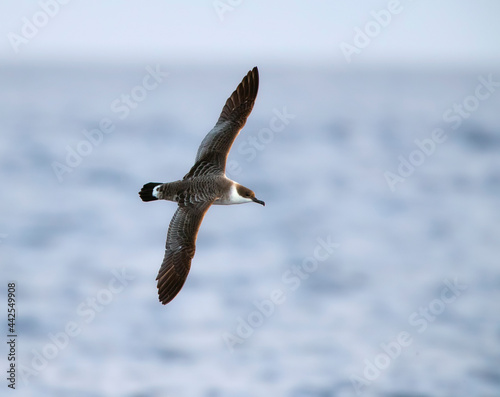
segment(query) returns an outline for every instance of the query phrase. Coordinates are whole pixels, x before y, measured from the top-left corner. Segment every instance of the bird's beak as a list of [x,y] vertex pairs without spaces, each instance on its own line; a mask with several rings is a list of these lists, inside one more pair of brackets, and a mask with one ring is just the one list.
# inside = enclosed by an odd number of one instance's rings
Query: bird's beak
[[254,197],[253,196],[252,201],[262,205],[265,206],[265,202],[257,199],[257,198]]

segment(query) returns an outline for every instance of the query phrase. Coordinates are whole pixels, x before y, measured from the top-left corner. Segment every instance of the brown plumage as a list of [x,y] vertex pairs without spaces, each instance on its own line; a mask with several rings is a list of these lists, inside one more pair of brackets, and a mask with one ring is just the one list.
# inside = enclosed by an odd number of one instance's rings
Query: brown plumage
[[203,140],[198,150],[194,165],[182,180],[169,183],[157,183],[151,182],[144,185],[139,194],[143,201],[168,200],[178,203],[178,207],[169,225],[165,250],[165,256],[157,277],[159,298],[163,304],[167,304],[178,294],[185,282],[195,253],[197,234],[205,213],[212,204],[220,204],[224,205],[254,202],[264,205],[264,202],[257,199],[253,191],[225,177],[225,167],[227,156],[236,137],[244,125],[253,107],[257,95],[259,80],[257,68],[255,66],[244,78],[226,102],[216,124]]
[[197,163],[218,166],[222,173],[225,171],[226,160],[228,154],[235,139],[244,125],[253,108],[258,91],[259,81],[258,69],[255,66],[245,77],[232,94],[227,100],[216,124],[212,130],[206,135],[199,147],[195,161],[195,164],[188,175],[189,175],[201,167]]

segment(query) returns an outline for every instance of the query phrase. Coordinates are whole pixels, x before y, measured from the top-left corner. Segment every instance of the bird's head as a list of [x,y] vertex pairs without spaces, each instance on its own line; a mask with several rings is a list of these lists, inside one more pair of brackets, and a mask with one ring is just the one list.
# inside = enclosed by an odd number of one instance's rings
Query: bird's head
[[252,190],[245,187],[241,185],[237,184],[236,186],[236,190],[238,194],[242,201],[240,202],[248,202],[252,201],[261,205],[265,206],[265,202],[260,200],[256,198],[255,194]]

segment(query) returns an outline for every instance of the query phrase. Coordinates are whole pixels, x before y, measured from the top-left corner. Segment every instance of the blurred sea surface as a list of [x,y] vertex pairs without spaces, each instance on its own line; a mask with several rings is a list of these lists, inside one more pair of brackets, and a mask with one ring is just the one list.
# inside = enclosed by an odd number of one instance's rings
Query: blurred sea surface
[[[9,280],[17,283],[17,396],[239,396],[464,396],[498,396],[500,392],[500,243],[500,89],[494,85],[477,90],[482,81],[500,79],[488,71],[342,70],[286,66],[260,69],[260,89],[255,106],[229,157],[228,176],[253,190],[267,205],[213,206],[207,214],[198,235],[197,250],[187,282],[179,295],[167,307],[158,303],[155,278],[162,260],[166,231],[176,204],[165,202],[142,203],[137,193],[145,182],[180,180],[192,165],[199,143],[214,125],[227,98],[252,66],[219,68],[171,65],[5,65],[0,68],[0,173],[2,181],[0,231],[3,297]],[[440,142],[432,141],[434,130],[439,129]]]

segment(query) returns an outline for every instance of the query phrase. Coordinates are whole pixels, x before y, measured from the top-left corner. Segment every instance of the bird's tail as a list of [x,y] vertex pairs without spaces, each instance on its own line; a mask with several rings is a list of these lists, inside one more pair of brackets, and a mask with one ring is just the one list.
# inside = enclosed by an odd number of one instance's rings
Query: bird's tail
[[157,186],[163,184],[161,183],[151,182],[144,185],[139,193],[141,199],[146,202],[157,200],[158,200],[158,196],[157,198],[153,193],[153,189]]

